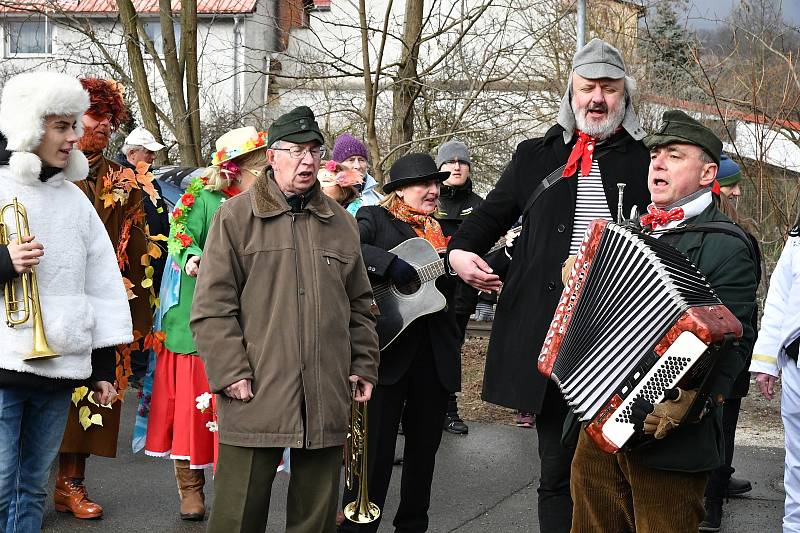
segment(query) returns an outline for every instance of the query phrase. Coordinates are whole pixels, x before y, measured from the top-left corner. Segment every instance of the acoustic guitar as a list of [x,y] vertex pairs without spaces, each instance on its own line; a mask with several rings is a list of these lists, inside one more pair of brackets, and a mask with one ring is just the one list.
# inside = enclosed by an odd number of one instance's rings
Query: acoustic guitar
[[408,285],[399,287],[390,282],[373,284],[373,294],[378,310],[376,314],[380,350],[389,346],[410,323],[421,316],[437,312],[445,308],[447,300],[435,286],[435,280],[445,273],[444,261],[429,242],[422,238],[416,237],[403,242],[390,251],[411,265],[417,271],[417,279]]

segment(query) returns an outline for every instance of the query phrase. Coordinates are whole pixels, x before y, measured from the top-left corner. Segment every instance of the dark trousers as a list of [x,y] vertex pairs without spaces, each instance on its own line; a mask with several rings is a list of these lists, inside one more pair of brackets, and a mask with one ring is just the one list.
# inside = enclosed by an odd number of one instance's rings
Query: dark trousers
[[[207,530],[208,533],[264,533],[267,523],[272,485],[283,453],[283,448],[250,448],[219,444],[218,464],[214,482],[215,496]],[[319,449],[292,449],[290,463],[291,470],[288,493],[285,531],[293,533],[334,532],[343,448],[339,446]]]
[[[466,331],[469,320],[470,314],[460,314],[456,313],[456,320],[461,336],[461,345],[463,346],[466,335]],[[457,397],[455,393],[450,393],[446,412],[449,414],[458,415]]]
[[548,381],[544,402],[540,413],[536,415],[536,426],[538,438],[538,449],[541,466],[540,480],[538,490],[538,511],[540,531],[550,533],[566,533],[570,531],[572,520],[572,499],[570,493],[570,470],[574,449],[563,446],[561,442],[564,422],[568,409],[567,405],[554,382]]
[[740,398],[728,399],[724,402],[722,417],[722,428],[724,441],[725,463],[711,473],[708,484],[706,488],[705,495],[708,499],[720,501],[727,496],[727,489],[729,481],[734,471],[732,467],[736,427],[740,410],[741,402]]
[[[435,464],[435,458],[442,436],[442,427],[449,394],[442,386],[438,379],[430,346],[426,345],[416,356],[407,373],[398,383],[391,385],[377,385],[368,406],[368,472],[369,500],[383,510],[392,473],[398,426],[402,415],[405,440],[399,506],[393,522],[396,532],[427,532],[431,489]],[[380,519],[370,524],[359,525],[347,520],[340,526],[339,531],[356,532],[376,532],[381,519],[385,517],[382,513]],[[343,506],[356,499],[356,491],[344,490]]]

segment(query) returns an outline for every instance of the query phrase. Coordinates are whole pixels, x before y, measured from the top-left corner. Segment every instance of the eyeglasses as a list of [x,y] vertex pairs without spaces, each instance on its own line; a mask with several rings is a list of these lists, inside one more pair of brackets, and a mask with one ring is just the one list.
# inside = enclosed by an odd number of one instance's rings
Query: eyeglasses
[[455,160],[450,160],[452,161],[447,161],[443,163],[443,165],[458,166],[469,166],[469,164],[463,161]]
[[273,150],[283,151],[287,152],[292,159],[303,159],[307,153],[310,153],[313,158],[318,159],[324,157],[326,153],[326,148],[323,146],[311,148],[302,148],[298,146],[294,146],[290,148],[273,148]]

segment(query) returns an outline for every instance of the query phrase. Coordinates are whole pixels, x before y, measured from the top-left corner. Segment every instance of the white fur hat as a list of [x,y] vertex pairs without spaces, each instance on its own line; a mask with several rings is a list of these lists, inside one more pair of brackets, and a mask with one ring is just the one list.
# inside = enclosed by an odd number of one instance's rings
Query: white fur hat
[[[7,139],[7,149],[13,152],[10,163],[12,170],[26,175],[33,174],[38,177],[42,163],[36,155],[30,152],[39,146],[44,135],[44,118],[51,115],[70,115],[76,118],[76,133],[80,137],[83,131],[81,117],[89,107],[90,102],[89,93],[85,91],[77,78],[61,73],[42,71],[19,74],[11,78],[5,83],[0,100],[0,130]],[[88,171],[88,163],[82,153],[74,148],[64,172],[67,179],[75,181],[85,178]]]

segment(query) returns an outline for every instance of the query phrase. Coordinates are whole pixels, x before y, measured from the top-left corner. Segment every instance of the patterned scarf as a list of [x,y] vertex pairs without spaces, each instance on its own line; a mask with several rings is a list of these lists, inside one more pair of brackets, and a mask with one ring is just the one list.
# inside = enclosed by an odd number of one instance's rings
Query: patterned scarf
[[443,253],[446,251],[449,238],[444,236],[440,224],[433,216],[421,212],[412,208],[403,202],[399,201],[393,204],[389,211],[397,219],[409,224],[418,236],[423,238],[429,242],[435,248],[438,253]]

